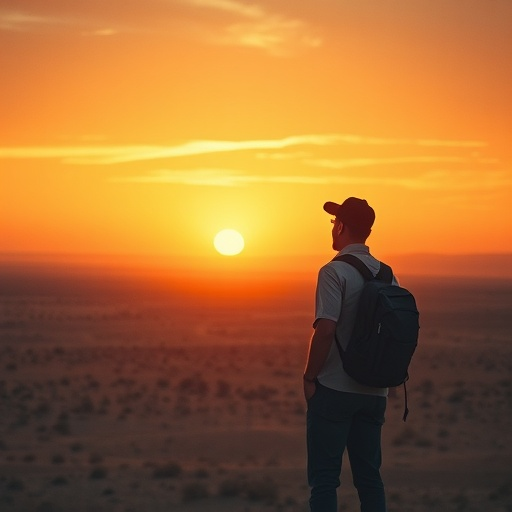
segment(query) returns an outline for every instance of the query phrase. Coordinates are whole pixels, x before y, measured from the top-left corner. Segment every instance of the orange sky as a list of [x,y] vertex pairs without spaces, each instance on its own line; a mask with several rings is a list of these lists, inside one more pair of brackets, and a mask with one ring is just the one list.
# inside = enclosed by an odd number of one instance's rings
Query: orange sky
[[378,214],[370,244],[375,254],[512,252],[512,36],[512,3],[508,0],[369,1],[365,0],[274,1],[208,0],[92,0],[84,2],[3,1],[0,10],[0,113],[0,253],[48,253],[113,255],[159,258],[178,268],[196,257],[212,262],[227,258],[215,254],[212,243],[215,233],[224,228],[238,229],[245,237],[246,247],[236,264],[258,257],[281,265],[290,258],[330,256],[330,222],[321,205],[327,200],[340,201],[351,195],[367,198]]

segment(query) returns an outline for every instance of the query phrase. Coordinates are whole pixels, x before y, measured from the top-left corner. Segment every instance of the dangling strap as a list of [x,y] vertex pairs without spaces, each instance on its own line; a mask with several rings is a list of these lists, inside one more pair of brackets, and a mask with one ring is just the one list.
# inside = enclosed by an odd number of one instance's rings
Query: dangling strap
[[407,379],[403,381],[404,391],[405,402],[404,411],[403,420],[405,423],[409,412],[408,405],[407,396],[406,381]]

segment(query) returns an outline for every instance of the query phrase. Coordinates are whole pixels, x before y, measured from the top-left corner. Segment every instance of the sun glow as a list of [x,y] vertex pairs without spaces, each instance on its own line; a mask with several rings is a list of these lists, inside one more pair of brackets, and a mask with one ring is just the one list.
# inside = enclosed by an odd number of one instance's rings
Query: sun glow
[[218,233],[214,238],[213,244],[216,250],[221,254],[227,256],[231,256],[239,254],[243,250],[245,245],[244,240],[242,236],[238,231],[231,229],[224,229]]

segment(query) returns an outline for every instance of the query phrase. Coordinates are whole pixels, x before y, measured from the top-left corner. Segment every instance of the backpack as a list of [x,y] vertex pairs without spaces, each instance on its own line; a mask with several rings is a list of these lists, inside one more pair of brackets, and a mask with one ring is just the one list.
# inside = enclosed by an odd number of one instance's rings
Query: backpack
[[393,272],[389,266],[381,262],[381,268],[375,277],[364,263],[354,255],[348,254],[336,257],[333,261],[343,261],[355,267],[364,278],[365,282],[359,301],[354,328],[345,350],[336,337],[336,342],[346,373],[361,384],[374,387],[394,387],[404,384],[405,399],[404,422],[408,415],[406,382],[408,378],[408,368],[418,342],[419,324],[419,314],[414,296],[407,289],[392,284]]

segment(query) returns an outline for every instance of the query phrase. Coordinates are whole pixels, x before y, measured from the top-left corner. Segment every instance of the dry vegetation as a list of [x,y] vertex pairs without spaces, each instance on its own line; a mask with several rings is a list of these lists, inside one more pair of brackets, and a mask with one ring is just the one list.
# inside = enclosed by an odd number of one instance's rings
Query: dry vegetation
[[[11,294],[2,296],[0,322],[0,510],[25,512],[110,511],[134,512],[259,511],[306,512],[308,492],[305,476],[304,407],[300,379],[309,333],[309,302],[302,308],[199,307],[181,306],[161,295],[152,297],[57,294]],[[426,303],[421,344],[415,359],[408,388],[411,412],[407,423],[402,423],[403,394],[400,388],[391,394],[384,434],[384,469],[390,512],[512,511],[511,449],[512,405],[511,348],[500,318],[487,315],[490,322],[464,330],[462,318],[476,318],[466,309],[450,321]],[[340,511],[359,510],[347,467],[343,468]]]

